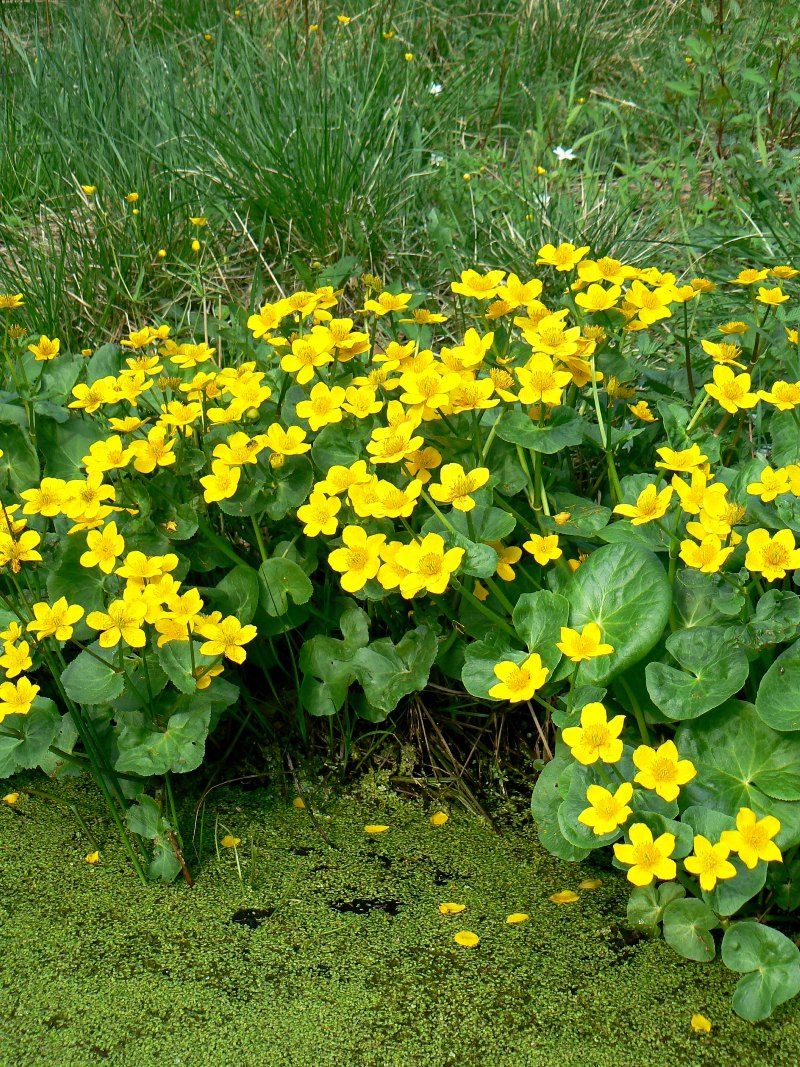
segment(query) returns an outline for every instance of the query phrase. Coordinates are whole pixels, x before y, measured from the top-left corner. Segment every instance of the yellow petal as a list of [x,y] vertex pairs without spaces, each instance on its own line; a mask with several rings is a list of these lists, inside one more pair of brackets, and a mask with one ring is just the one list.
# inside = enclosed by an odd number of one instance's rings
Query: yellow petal
[[373,824],[368,824],[364,826],[364,832],[368,834],[375,835],[381,834],[389,830],[389,825]]
[[600,887],[602,883],[602,879],[596,878],[594,879],[585,879],[579,883],[579,889],[586,890],[593,890]]
[[459,931],[454,937],[454,942],[463,947],[475,947],[479,944],[480,939],[475,933],[468,931]]
[[467,905],[451,902],[443,902],[438,907],[439,912],[443,915],[453,915],[458,914],[464,911]]
[[549,898],[551,901],[557,904],[567,904],[576,902],[579,898],[578,894],[571,890],[564,890],[552,894]]
[[9,806],[13,806],[17,804],[20,794],[17,792],[12,792],[7,794],[2,798],[3,802]]
[[701,1014],[693,1014],[691,1018],[691,1026],[694,1031],[698,1033],[707,1033],[711,1031],[712,1027],[711,1021],[706,1017]]
[[443,811],[436,811],[430,818],[430,824],[435,827],[443,826],[449,819],[449,815]]
[[220,844],[224,848],[236,848],[241,842],[240,838],[230,835],[226,835],[221,838]]
[[513,925],[523,923],[529,920],[529,916],[527,913],[513,913],[507,917],[506,922]]
[[302,810],[306,807],[304,800],[298,796],[293,799],[292,803],[294,808],[298,810]]
[[87,864],[94,865],[98,864],[100,859],[100,855],[99,851],[93,851],[85,856],[85,861]]

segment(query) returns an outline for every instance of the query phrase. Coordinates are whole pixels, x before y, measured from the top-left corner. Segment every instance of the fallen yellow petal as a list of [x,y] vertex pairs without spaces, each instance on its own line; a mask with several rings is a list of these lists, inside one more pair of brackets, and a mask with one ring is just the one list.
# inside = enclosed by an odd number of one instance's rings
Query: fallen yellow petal
[[585,879],[579,883],[579,888],[583,890],[593,890],[600,887],[602,884],[602,880],[598,878],[592,879]]
[[451,902],[443,902],[438,907],[439,912],[443,915],[453,915],[458,914],[464,911],[467,905]]
[[571,890],[564,890],[553,894],[548,898],[553,902],[557,904],[567,904],[576,902],[579,898],[578,894]]
[[230,835],[226,835],[221,838],[220,844],[221,844],[223,848],[236,848],[241,842],[240,838]]
[[100,855],[99,851],[93,851],[85,856],[85,861],[87,864],[94,865],[98,864],[100,859]]
[[435,827],[443,826],[449,819],[449,815],[442,811],[436,811],[430,818],[430,824]]
[[380,824],[368,824],[364,826],[364,832],[373,835],[381,834],[389,830],[389,826]]
[[304,800],[298,796],[293,799],[292,803],[294,808],[298,810],[303,810],[306,806]]
[[454,942],[463,947],[475,947],[479,944],[480,939],[475,933],[468,931],[459,931],[454,937]]
[[519,924],[528,921],[529,917],[528,913],[513,913],[507,917],[506,924]]
[[7,794],[2,798],[4,803],[9,806],[13,806],[17,804],[20,796],[19,792],[12,792]]
[[691,1026],[694,1031],[698,1033],[707,1033],[711,1031],[712,1027],[712,1023],[708,1018],[701,1014],[693,1014],[691,1018]]

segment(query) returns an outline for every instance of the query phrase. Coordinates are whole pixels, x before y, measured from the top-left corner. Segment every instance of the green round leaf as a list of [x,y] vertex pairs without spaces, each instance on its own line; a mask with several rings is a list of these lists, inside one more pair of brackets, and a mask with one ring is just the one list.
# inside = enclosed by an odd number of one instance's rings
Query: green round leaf
[[556,645],[560,638],[561,627],[566,626],[568,621],[570,608],[569,603],[563,596],[546,590],[523,594],[517,602],[513,610],[512,621],[518,635],[530,652],[537,652],[551,675],[559,662],[561,654]]
[[670,588],[666,573],[654,553],[634,546],[610,545],[595,550],[575,573],[564,591],[571,605],[570,626],[579,630],[589,621],[597,622],[603,633],[603,640],[614,646],[614,653],[582,663],[578,672],[581,683],[603,684],[641,659],[660,639],[668,618],[671,600]]
[[646,682],[649,695],[658,708],[671,720],[681,720],[697,718],[723,703],[742,688],[748,676],[749,664],[744,652],[731,643],[725,631],[718,627],[704,627],[672,633],[666,642],[666,649],[682,669],[660,662],[649,663],[646,668]]
[[800,730],[800,639],[777,658],[762,679],[756,699],[756,707],[761,718],[766,724],[779,731],[791,731]]
[[674,951],[685,958],[700,962],[707,962],[714,958],[715,948],[713,937],[710,932],[719,925],[717,918],[711,908],[701,900],[691,898],[676,900],[666,906],[663,913],[663,933],[666,941]]
[[507,412],[505,416],[497,425],[497,435],[500,439],[535,452],[546,454],[555,454],[564,448],[578,445],[583,440],[584,430],[584,422],[572,408],[561,406],[556,406],[549,409],[549,418],[541,426],[530,418],[526,412],[518,410]]

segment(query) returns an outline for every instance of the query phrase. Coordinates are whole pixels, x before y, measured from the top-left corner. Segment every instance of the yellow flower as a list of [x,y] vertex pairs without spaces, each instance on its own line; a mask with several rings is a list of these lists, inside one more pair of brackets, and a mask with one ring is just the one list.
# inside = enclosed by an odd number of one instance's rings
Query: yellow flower
[[699,445],[693,444],[688,449],[675,451],[668,447],[663,447],[656,450],[661,459],[655,463],[655,468],[682,473],[692,472],[701,468],[707,463],[708,457],[702,453]]
[[90,612],[85,621],[91,628],[100,632],[99,643],[102,648],[112,648],[122,642],[134,648],[142,648],[146,643],[145,633],[142,628],[147,610],[146,602],[125,593],[124,598],[110,602],[106,613],[98,611]]
[[672,316],[668,305],[677,298],[672,286],[661,286],[651,289],[642,284],[641,280],[635,279],[626,293],[625,299],[627,304],[635,313],[641,323],[646,327],[664,318]]
[[204,500],[208,503],[230,498],[237,492],[242,470],[238,467],[230,467],[221,460],[213,460],[212,465],[212,473],[200,478],[200,483],[204,488]]
[[697,1033],[707,1033],[711,1032],[712,1024],[708,1018],[701,1014],[692,1014],[690,1023],[693,1030]]
[[693,779],[697,772],[691,761],[679,758],[678,750],[672,740],[668,740],[655,749],[647,745],[641,745],[634,750],[633,757],[634,764],[638,769],[634,781],[645,789],[653,790],[663,799],[670,802],[677,799],[681,787]]
[[800,568],[800,549],[796,548],[794,535],[791,530],[785,529],[777,532],[772,538],[767,530],[757,529],[747,535],[747,552],[744,565],[749,571],[762,574],[769,582],[784,578],[788,571]]
[[230,849],[234,849],[241,844],[241,839],[230,834],[226,834],[220,839],[220,843],[223,848]]
[[324,331],[327,337],[319,336],[320,327],[315,327],[311,334],[297,339],[292,342],[292,351],[282,357],[280,365],[284,371],[295,375],[298,384],[304,385],[311,381],[316,369],[332,362],[334,358],[331,351],[333,343],[328,332]]
[[408,600],[424,590],[432,594],[440,594],[445,591],[453,572],[458,569],[466,551],[462,548],[446,549],[444,540],[440,535],[432,533],[426,535],[421,542],[415,542],[400,549],[395,558],[396,564],[406,571],[399,585],[401,595]]
[[56,338],[50,339],[45,335],[41,335],[38,343],[29,345],[27,350],[34,354],[36,361],[48,361],[53,359],[59,354],[60,348],[60,340]]
[[41,539],[39,534],[32,530],[28,530],[21,533],[17,539],[9,534],[0,534],[0,567],[10,565],[13,574],[19,573],[22,564],[28,562],[39,562],[43,559],[37,549]]
[[800,405],[800,381],[791,383],[780,380],[774,383],[770,391],[759,390],[759,398],[773,404],[777,409],[782,411],[791,410]]
[[134,458],[133,464],[135,469],[141,473],[151,473],[158,467],[166,467],[174,464],[176,460],[174,449],[176,439],[168,437],[166,428],[162,426],[156,426],[148,431],[146,439],[139,439],[132,442],[130,448]]
[[346,396],[345,389],[339,386],[329,388],[325,383],[319,382],[312,389],[308,400],[301,401],[295,406],[298,417],[307,421],[312,431],[316,432],[324,426],[341,421],[343,416],[342,405]]
[[443,465],[439,473],[440,483],[430,486],[430,496],[438,502],[450,504],[459,511],[467,512],[475,508],[475,502],[471,495],[484,486],[489,479],[490,473],[486,467],[479,467],[467,473],[461,465],[456,463]]
[[741,349],[738,345],[728,342],[723,342],[717,343],[706,340],[701,340],[701,345],[706,354],[710,355],[715,362],[721,364],[731,364],[741,368],[742,365],[738,361],[741,355]]
[[789,300],[789,296],[783,293],[781,288],[777,287],[770,289],[763,287],[759,287],[757,301],[768,306],[775,307]]
[[80,187],[83,193],[88,196],[92,196],[97,190],[97,186],[89,184],[81,184]]
[[9,310],[15,310],[19,308],[23,305],[24,299],[22,294],[8,294],[0,292],[0,311]]
[[124,552],[125,544],[124,538],[118,533],[116,522],[112,521],[101,530],[90,530],[87,534],[87,551],[80,556],[80,564],[85,567],[99,567],[106,575],[113,571],[117,559]]
[[739,410],[753,407],[759,400],[758,394],[750,392],[751,378],[749,374],[745,373],[737,375],[727,366],[715,366],[713,372],[713,384],[704,385],[705,391],[717,401],[728,413],[734,413]]
[[642,400],[632,405],[628,404],[628,408],[634,416],[642,421],[649,423],[657,421],[656,416],[652,413],[646,400]]
[[539,653],[533,653],[521,664],[511,661],[502,661],[493,668],[495,675],[500,681],[488,690],[488,695],[494,699],[507,700],[513,703],[531,700],[536,691],[543,686],[549,672],[543,665]]
[[677,869],[675,861],[670,858],[675,848],[675,835],[664,833],[654,840],[650,830],[644,823],[634,823],[629,830],[629,844],[614,844],[615,857],[618,861],[631,867],[626,876],[637,887],[649,885],[654,879],[669,880],[676,878]]
[[197,625],[197,631],[205,640],[200,650],[203,655],[226,658],[237,664],[245,662],[246,654],[243,646],[253,640],[258,635],[255,625],[243,625],[232,615],[218,621],[207,620]]
[[540,248],[536,262],[537,265],[548,265],[554,267],[557,271],[564,272],[574,269],[589,251],[589,246],[577,247],[570,243],[563,243],[558,246],[547,244]]
[[[524,367],[514,369],[520,384],[519,399],[524,404],[537,404],[542,403],[549,406],[558,405],[561,401],[563,390],[572,378],[572,372],[555,370],[553,360],[546,353],[538,352],[531,357]],[[551,336],[546,333],[537,336],[547,339]]]
[[442,902],[438,907],[440,914],[447,916],[459,914],[463,912],[466,908],[466,905],[453,902]]
[[604,257],[596,261],[590,260],[584,260],[578,264],[578,275],[580,280],[587,283],[609,283],[619,286],[632,277],[635,272],[634,268],[629,267],[617,260],[610,257]]
[[592,829],[595,835],[600,836],[613,832],[626,822],[632,811],[629,805],[633,795],[633,787],[629,782],[623,782],[614,793],[596,783],[587,787],[586,798],[590,806],[579,813],[578,821]]
[[292,426],[284,430],[279,424],[275,423],[270,425],[261,437],[266,447],[275,453],[282,456],[303,454],[311,450],[311,445],[306,442],[306,432],[302,427]]
[[474,932],[466,931],[459,931],[454,937],[455,943],[462,947],[475,947],[480,943],[480,939]]
[[60,479],[46,477],[42,479],[38,487],[23,491],[19,497],[24,500],[23,515],[35,515],[39,514],[45,517],[53,517],[61,513],[65,492],[65,483]]
[[383,534],[368,535],[362,527],[350,525],[345,527],[342,532],[343,547],[333,550],[328,557],[329,566],[342,575],[341,582],[342,588],[348,592],[357,592],[370,580],[376,577],[381,564],[380,550],[387,540]]
[[748,268],[740,271],[736,278],[732,279],[732,284],[746,285],[748,286],[767,278],[768,274],[767,269],[760,269]]
[[679,556],[689,567],[700,570],[704,573],[717,573],[734,550],[734,546],[723,547],[720,538],[715,534],[706,534],[699,543],[689,539],[682,540]]
[[207,217],[203,216],[190,216],[189,220],[192,225],[201,228],[207,226]]
[[411,299],[412,294],[394,294],[387,292],[383,292],[375,299],[370,299],[365,301],[364,310],[373,312],[378,318],[388,314],[404,310],[407,306]]
[[336,516],[341,507],[341,501],[336,497],[329,497],[319,491],[310,494],[307,502],[298,509],[297,514],[298,519],[304,523],[303,532],[306,536],[313,537],[317,536],[321,533],[327,536],[334,535],[339,524]]
[[584,765],[589,765],[601,760],[606,763],[614,764],[622,757],[623,743],[619,738],[626,718],[622,715],[614,716],[609,722],[605,706],[599,702],[592,702],[582,707],[579,726],[565,728],[562,732],[564,743],[569,747],[574,758]]
[[4,670],[7,678],[12,679],[32,667],[32,661],[30,654],[30,645],[24,640],[17,645],[11,641],[6,641],[3,646],[4,650],[3,654],[0,658],[0,665]]
[[728,859],[730,852],[729,846],[721,841],[714,845],[705,837],[697,834],[694,838],[694,853],[683,861],[687,871],[699,877],[701,889],[706,892],[712,891],[716,885],[718,880],[725,880],[735,877],[737,873],[736,869]]
[[79,605],[69,605],[65,597],[61,597],[51,606],[43,602],[35,603],[32,608],[34,618],[27,625],[27,630],[35,635],[36,639],[40,641],[52,636],[58,641],[67,641],[72,637],[74,624],[82,618],[84,613],[83,607]]
[[337,21],[342,25],[346,25],[350,23],[351,19],[349,16],[340,13],[337,17]]
[[552,894],[549,898],[551,902],[561,905],[574,903],[579,900],[579,894],[578,894],[571,890],[563,890]]
[[522,555],[522,551],[519,547],[513,546],[507,546],[500,542],[490,542],[490,547],[494,549],[498,556],[498,561],[495,573],[502,581],[511,582],[515,580],[515,573],[512,567],[518,563]]
[[651,483],[639,494],[635,505],[627,504],[619,504],[614,507],[614,512],[630,518],[632,525],[642,525],[661,518],[667,511],[674,489],[669,486],[659,492],[655,484]]
[[129,203],[134,203],[139,200],[139,196],[138,192],[132,191],[125,195],[124,199]]
[[575,303],[589,313],[605,311],[615,307],[621,294],[621,286],[612,284],[607,290],[598,284],[590,284],[585,292],[577,294],[575,298]]
[[737,853],[747,868],[753,870],[760,861],[771,862],[782,862],[782,852],[772,839],[780,832],[781,825],[778,819],[773,816],[768,815],[759,820],[751,809],[746,807],[739,809],[736,819],[736,830],[727,830],[722,833],[721,840],[733,852]]
[[372,463],[394,463],[409,459],[420,450],[424,443],[423,437],[414,434],[414,427],[410,422],[395,426],[377,427],[372,431],[372,435],[366,446],[366,451],[370,455]]
[[438,811],[430,816],[429,822],[434,827],[440,827],[446,824],[449,820],[449,815],[443,811]]
[[16,715],[24,715],[28,713],[36,696],[40,692],[40,687],[31,683],[27,677],[21,676],[17,682],[7,681],[0,684],[0,724],[7,716]]
[[192,251],[196,253],[201,250],[201,243],[198,239],[194,239],[191,243],[191,247]]
[[492,299],[498,295],[500,286],[505,276],[505,271],[497,270],[489,271],[485,275],[481,275],[472,268],[461,272],[460,281],[451,283],[451,289],[454,293],[470,298],[484,300]]
[[557,534],[545,535],[531,534],[529,540],[523,544],[523,548],[533,556],[537,563],[542,566],[561,557],[563,552],[559,544],[559,538]]
[[613,646],[602,642],[602,632],[600,626],[594,622],[587,622],[581,632],[562,626],[560,633],[561,640],[556,647],[575,664],[585,660],[612,654],[614,650]]
[[788,471],[783,468],[774,470],[768,466],[761,471],[758,481],[750,483],[746,486],[747,493],[758,497],[764,502],[771,502],[779,496],[790,492],[790,480]]

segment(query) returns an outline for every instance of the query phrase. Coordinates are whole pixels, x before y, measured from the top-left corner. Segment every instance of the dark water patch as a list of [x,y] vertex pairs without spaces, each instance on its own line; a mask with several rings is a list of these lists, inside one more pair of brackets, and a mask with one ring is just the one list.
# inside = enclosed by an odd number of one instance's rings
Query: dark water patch
[[338,900],[330,903],[331,908],[341,913],[363,915],[378,910],[395,917],[403,906],[403,902],[395,899],[367,898],[355,898],[351,900]]
[[249,908],[237,910],[231,917],[231,921],[240,925],[245,926],[251,929],[256,929],[262,925],[275,911],[275,907],[270,907],[259,909]]

